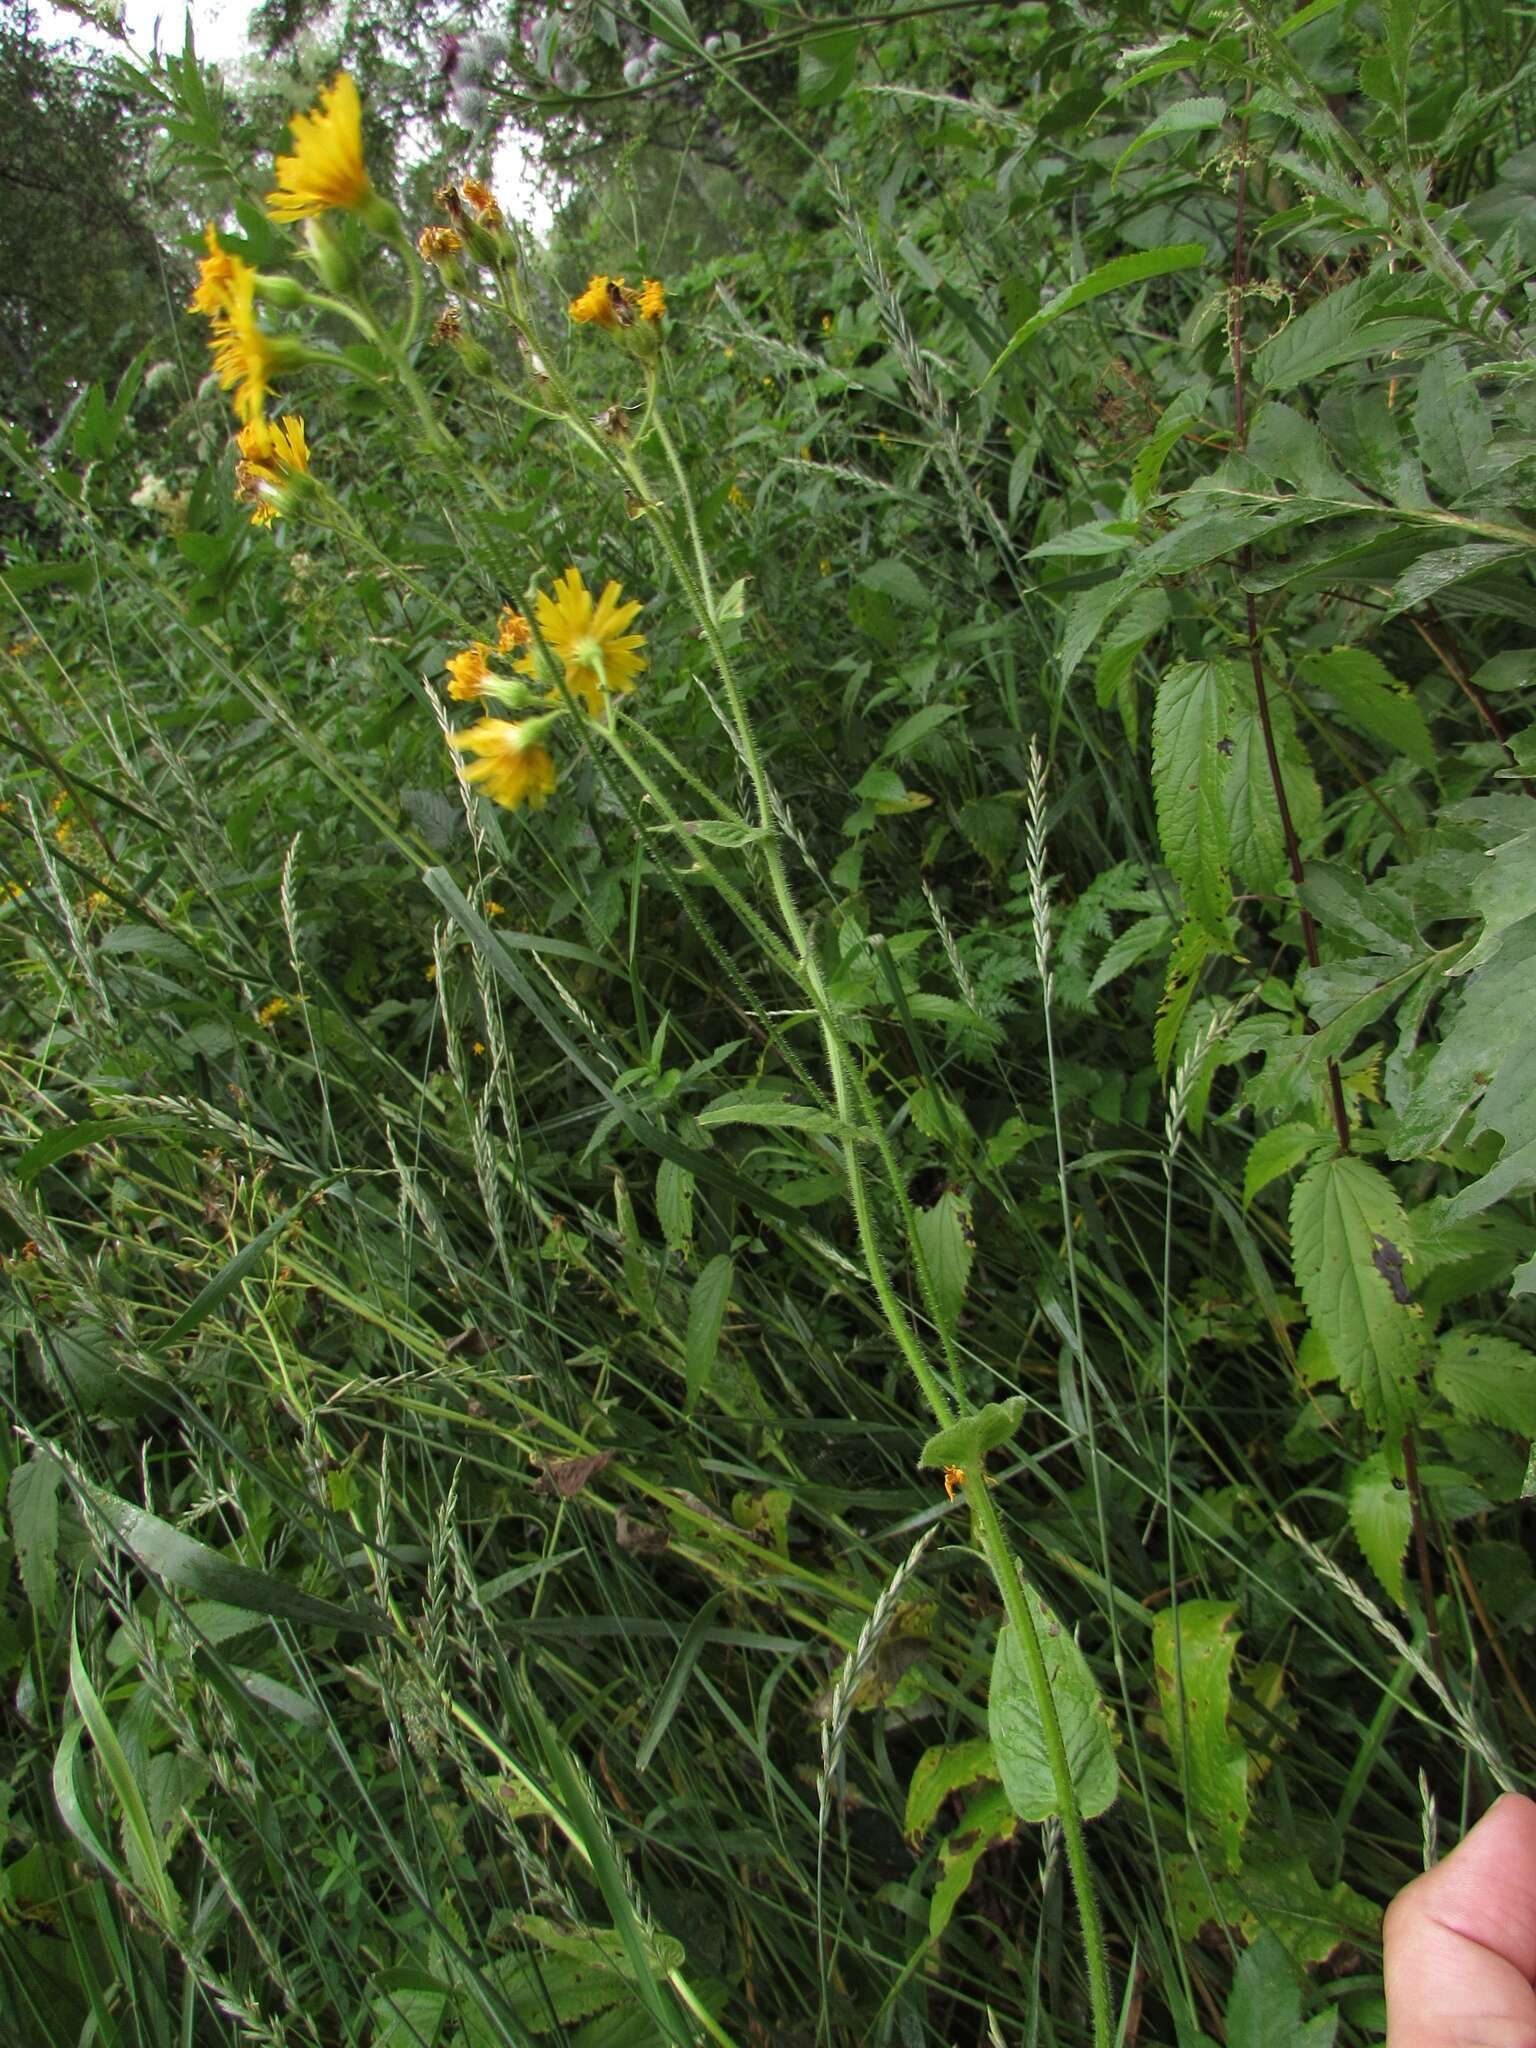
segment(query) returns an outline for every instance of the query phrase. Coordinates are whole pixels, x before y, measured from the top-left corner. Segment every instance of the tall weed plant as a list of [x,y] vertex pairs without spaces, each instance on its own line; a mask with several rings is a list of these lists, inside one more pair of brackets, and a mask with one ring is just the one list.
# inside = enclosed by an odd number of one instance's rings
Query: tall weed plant
[[472,162],[446,159],[433,201],[390,197],[346,69],[314,80],[271,167],[235,160],[221,90],[190,49],[138,75],[139,105],[176,177],[204,181],[177,354],[93,385],[47,446],[7,432],[2,1218],[11,1353],[1,1998],[18,2041],[472,2048],[507,2043],[1363,2043],[1378,2037],[1380,1906],[1494,1789],[1531,1782],[1533,1576],[1517,1533],[1534,1433],[1536,926],[1529,36],[1502,13],[1402,3],[1072,15],[981,4],[730,24],[650,0],[642,70],[608,8],[554,10],[517,76],[553,120],[625,91],[735,137],[740,247],[722,250],[624,149],[538,243]]

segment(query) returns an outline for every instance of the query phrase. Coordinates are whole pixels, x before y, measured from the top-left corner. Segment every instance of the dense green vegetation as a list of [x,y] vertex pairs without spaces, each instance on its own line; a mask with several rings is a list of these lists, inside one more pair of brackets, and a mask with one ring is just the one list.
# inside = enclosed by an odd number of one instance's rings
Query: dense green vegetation
[[[497,2043],[1304,2048],[1380,2038],[1380,1908],[1493,1793],[1533,1780],[1536,1583],[1518,1528],[1536,1422],[1536,590],[1536,368],[1530,320],[1536,85],[1525,18],[1490,4],[879,7],[570,3],[453,68],[409,9],[362,29],[264,14],[292,72],[220,81],[188,54],[105,76],[85,130],[136,135],[173,298],[204,303],[169,327],[106,262],[38,377],[5,390],[0,851],[0,1303],[10,1355],[1,1663],[0,2023],[17,2043],[488,2048]],[[555,231],[538,243],[476,187],[508,122],[541,140],[561,179]],[[61,268],[111,219],[108,169],[56,233]],[[344,58],[363,87],[364,178],[332,78]],[[287,173],[285,115],[326,107]],[[610,582],[638,613],[584,614]]]

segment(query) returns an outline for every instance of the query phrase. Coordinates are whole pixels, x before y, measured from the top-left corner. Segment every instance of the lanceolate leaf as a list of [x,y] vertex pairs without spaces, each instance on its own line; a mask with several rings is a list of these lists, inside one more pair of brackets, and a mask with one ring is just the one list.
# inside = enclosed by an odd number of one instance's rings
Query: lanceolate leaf
[[932,1206],[913,1210],[914,1227],[942,1319],[952,1327],[963,1305],[974,1257],[974,1234],[970,1198],[960,1189],[946,1188]]
[[1400,1607],[1404,1602],[1403,1560],[1411,1532],[1412,1511],[1409,1495],[1401,1478],[1392,1473],[1383,1454],[1378,1452],[1358,1466],[1349,1484],[1348,1509],[1351,1526],[1365,1558],[1391,1598]]
[[1237,688],[1236,665],[1228,661],[1183,663],[1167,671],[1158,691],[1153,730],[1153,767],[1158,828],[1165,859],[1181,889],[1191,919],[1214,934],[1221,934],[1232,892],[1228,870],[1228,827],[1224,793]]
[[1079,306],[1112,291],[1122,289],[1157,277],[1205,263],[1208,254],[1203,243],[1194,242],[1176,245],[1167,245],[1111,260],[1060,293],[1018,328],[1001,354],[991,366],[984,381],[989,381],[1014,353],[1044,327]]
[[[1109,1717],[1085,1658],[1064,1626],[1027,1583],[1024,1589],[1038,1633],[1072,1780],[1085,1819],[1104,1812],[1117,1797],[1118,1775]],[[1041,1821],[1061,1811],[1025,1655],[1015,1641],[1011,1625],[1005,1624],[999,1633],[988,1703],[989,1731],[998,1772],[1014,1812],[1027,1821]]]
[[1326,1342],[1339,1381],[1371,1427],[1399,1434],[1413,1415],[1417,1399],[1416,1377],[1426,1349],[1422,1320],[1412,1304],[1402,1266],[1408,1226],[1391,1183],[1374,1167],[1349,1154],[1313,1164],[1294,1189],[1290,1214],[1295,1279],[1311,1319]]
[[686,1361],[687,1404],[690,1412],[708,1385],[714,1368],[725,1310],[729,1300],[734,1274],[733,1262],[728,1255],[719,1254],[709,1260],[698,1276],[690,1297],[685,1349]]
[[1166,1737],[1180,1771],[1192,1812],[1218,1843],[1229,1870],[1240,1868],[1242,1837],[1248,1821],[1248,1756],[1244,1744],[1227,1723],[1231,1702],[1231,1674],[1238,1638],[1232,1627],[1237,1607],[1209,1600],[1185,1600],[1176,1609],[1159,1611],[1153,1629],[1155,1668]]

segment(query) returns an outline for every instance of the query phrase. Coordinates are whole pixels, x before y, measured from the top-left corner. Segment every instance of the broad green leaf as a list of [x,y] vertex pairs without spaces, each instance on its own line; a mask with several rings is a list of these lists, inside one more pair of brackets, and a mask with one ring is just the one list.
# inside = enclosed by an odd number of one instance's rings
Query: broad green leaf
[[1250,1148],[1244,1171],[1243,1205],[1245,1210],[1264,1187],[1291,1171],[1327,1140],[1326,1134],[1311,1124],[1288,1123],[1273,1128],[1260,1135]]
[[1128,161],[1142,149],[1155,141],[1220,127],[1226,115],[1226,103],[1218,97],[1196,97],[1177,101],[1159,113],[1119,156],[1111,173],[1111,191],[1115,188],[1120,173]]
[[830,105],[846,93],[855,76],[862,30],[855,25],[810,38],[801,45],[799,65],[798,94],[801,106],[810,109]]
[[791,1128],[825,1134],[838,1132],[843,1129],[835,1115],[775,1094],[745,1091],[721,1098],[699,1113],[698,1121],[704,1129],[732,1125],[748,1125],[765,1128]]
[[1300,1980],[1297,1969],[1279,1938],[1262,1931],[1236,1962],[1226,2014],[1226,2048],[1332,2048],[1339,2020],[1339,2006],[1330,2004],[1310,2020],[1302,2020]]
[[959,1744],[931,1746],[918,1761],[909,1785],[902,1830],[911,1842],[917,1843],[931,1826],[945,1800],[955,1792],[982,1779],[996,1780],[997,1772],[990,1742],[981,1736]]
[[1380,1909],[1341,1882],[1326,1890],[1316,1880],[1303,1854],[1273,1852],[1257,1833],[1240,1875],[1231,1875],[1184,1858],[1168,1866],[1178,1932],[1191,1942],[1212,1925],[1236,1929],[1247,1943],[1268,1929],[1277,1939],[1300,1967],[1327,1962],[1343,1945],[1379,1937]]
[[881,748],[881,758],[905,756],[913,751],[936,730],[960,712],[962,707],[954,702],[923,706],[902,720],[887,738]]
[[[1137,452],[1131,467],[1131,489],[1137,512],[1143,511],[1157,491],[1164,465],[1170,452],[1200,419],[1210,388],[1208,379],[1197,378],[1179,392],[1167,407],[1152,434]],[[1168,605],[1163,597],[1163,612],[1166,619]]]
[[1390,1470],[1385,1456],[1380,1450],[1357,1466],[1349,1482],[1348,1507],[1350,1522],[1361,1551],[1387,1593],[1400,1608],[1404,1603],[1403,1560],[1411,1533],[1412,1516],[1411,1501],[1401,1477]]
[[449,1996],[445,1991],[402,1987],[391,1991],[374,1993],[369,2009],[372,2025],[368,2048],[436,2048]]
[[1232,1669],[1238,1638],[1231,1628],[1237,1612],[1236,1606],[1209,1600],[1185,1600],[1176,1609],[1158,1612],[1153,1627],[1154,1668],[1162,1709],[1164,1733],[1180,1771],[1191,1811],[1220,1847],[1229,1870],[1238,1871],[1242,1858],[1242,1840],[1248,1821],[1248,1755],[1242,1740],[1229,1725]]
[[1194,242],[1175,245],[1167,245],[1111,260],[1066,289],[1043,306],[1017,329],[988,371],[984,383],[997,374],[1004,364],[1042,329],[1065,314],[1109,292],[1123,289],[1154,278],[1204,264],[1208,259],[1204,243]]
[[[1035,1626],[1066,1753],[1069,1773],[1084,1819],[1106,1812],[1118,1794],[1118,1773],[1110,1719],[1085,1658],[1070,1633],[1025,1581],[1023,1589]],[[1061,1812],[1047,1753],[1040,1715],[1024,1651],[1017,1645],[1011,1624],[1004,1623],[999,1632],[988,1700],[988,1726],[998,1773],[1013,1811],[1025,1821],[1041,1821]]]
[[663,1159],[658,1165],[656,1179],[656,1202],[658,1218],[669,1249],[684,1254],[692,1244],[694,1177],[689,1169],[670,1159]]
[[1483,481],[1492,435],[1490,413],[1468,372],[1460,349],[1453,346],[1432,352],[1419,371],[1414,404],[1414,420],[1420,453],[1433,484],[1444,501],[1456,501]]
[[929,1925],[930,1940],[938,1940],[946,1928],[959,1901],[971,1883],[979,1859],[991,1846],[1014,1839],[1018,1821],[1003,1786],[990,1786],[977,1793],[969,1802],[957,1826],[939,1849],[939,1875],[930,1904]]
[[1480,574],[1499,563],[1529,556],[1532,550],[1524,543],[1474,542],[1425,554],[1397,577],[1387,609],[1381,614],[1382,623],[1425,602],[1449,586]]
[[723,1320],[734,1278],[734,1263],[727,1254],[717,1254],[709,1260],[697,1277],[690,1296],[685,1344],[686,1406],[690,1413],[708,1386],[714,1368]]
[[[1290,874],[1288,853],[1262,728],[1256,713],[1243,708],[1232,720],[1223,796],[1227,817],[1228,855],[1232,873],[1251,891],[1267,895],[1276,893]],[[1288,703],[1279,698],[1270,702],[1271,726],[1281,777],[1297,839],[1303,848],[1313,840],[1321,820],[1322,800],[1317,780]]]
[[1415,1158],[1439,1148],[1512,1056],[1530,1041],[1533,1018],[1531,991],[1536,984],[1536,920],[1535,916],[1510,930],[1496,956],[1469,976],[1462,998],[1428,1065],[1400,1111],[1389,1145],[1394,1158]]
[[27,1462],[17,1464],[12,1470],[7,1489],[7,1508],[12,1538],[23,1589],[34,1612],[50,1619],[57,1613],[59,1587],[57,1565],[59,1526],[58,1495],[62,1474],[58,1461],[44,1453],[36,1453]]
[[1473,908],[1484,920],[1483,929],[1471,950],[1455,964],[1454,971],[1458,976],[1475,971],[1496,955],[1508,930],[1536,913],[1536,829],[1521,833],[1490,850],[1481,863],[1471,894]]
[[1025,1396],[1019,1395],[1003,1402],[989,1404],[928,1438],[918,1458],[921,1468],[957,1467],[969,1471],[979,1468],[989,1452],[1012,1440],[1020,1427],[1027,1403]]
[[1331,291],[1297,317],[1282,325],[1250,359],[1255,386],[1277,393],[1320,378],[1331,370],[1373,354],[1386,355],[1429,332],[1434,323],[1419,305],[1403,297],[1397,281],[1381,272],[1349,282]]
[[11,1170],[19,1181],[27,1181],[58,1161],[92,1145],[127,1136],[157,1134],[170,1128],[164,1121],[139,1118],[91,1118],[52,1130],[28,1148]]
[[1203,925],[1187,921],[1176,935],[1170,955],[1154,1033],[1154,1055],[1160,1077],[1165,1077],[1205,961],[1222,948]]
[[1299,665],[1302,680],[1332,696],[1340,715],[1351,725],[1431,773],[1436,772],[1436,754],[1425,720],[1409,690],[1395,680],[1375,656],[1360,648],[1339,648],[1327,653],[1308,657]]
[[1293,1192],[1290,1213],[1294,1277],[1311,1320],[1322,1333],[1340,1383],[1370,1427],[1399,1434],[1411,1419],[1417,1402],[1416,1378],[1425,1348],[1422,1319],[1404,1298],[1403,1259],[1408,1241],[1406,1219],[1394,1190],[1379,1170],[1353,1155],[1341,1155],[1310,1166]]
[[974,1236],[971,1201],[966,1191],[946,1187],[934,1204],[913,1210],[913,1225],[942,1321],[952,1329],[965,1300],[974,1254]]
[[1228,871],[1228,829],[1224,790],[1237,683],[1236,664],[1224,661],[1181,663],[1166,672],[1159,687],[1153,725],[1153,775],[1159,835],[1165,859],[1181,889],[1190,917],[1213,934],[1221,933],[1232,893]]
[[1468,1421],[1491,1423],[1527,1438],[1536,1438],[1536,1354],[1509,1339],[1485,1334],[1463,1327],[1448,1332],[1438,1341],[1433,1364],[1434,1385],[1458,1415]]
[[93,1486],[86,1493],[91,1507],[107,1524],[115,1538],[146,1572],[185,1593],[242,1608],[254,1613],[347,1632],[388,1633],[393,1626],[387,1616],[370,1607],[345,1605],[303,1592],[288,1581],[235,1562],[145,1510]]

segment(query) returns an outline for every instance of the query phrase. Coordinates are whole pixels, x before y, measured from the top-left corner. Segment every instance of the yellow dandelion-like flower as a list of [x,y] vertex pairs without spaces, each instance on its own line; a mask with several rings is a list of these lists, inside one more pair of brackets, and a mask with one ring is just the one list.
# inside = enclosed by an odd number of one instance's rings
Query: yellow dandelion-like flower
[[[635,677],[647,664],[638,651],[645,643],[643,635],[626,631],[642,607],[639,600],[623,601],[619,583],[610,581],[595,601],[577,569],[570,567],[557,579],[553,596],[540,591],[537,601],[538,628],[545,643],[563,661],[566,686],[594,718],[600,713],[606,696],[632,691]],[[531,651],[516,666],[523,674],[535,674],[535,657]]]
[[449,659],[445,667],[450,678],[447,695],[456,701],[471,702],[488,695],[487,685],[491,679],[488,658],[490,650],[487,644],[478,641]]
[[362,157],[360,100],[354,80],[343,70],[321,91],[319,111],[295,114],[290,123],[294,146],[293,154],[275,160],[276,188],[266,196],[269,216],[279,222],[294,222],[337,208],[356,211],[366,206],[375,195]]
[[824,313],[821,317],[821,326],[823,332],[830,332],[834,323],[830,314]]
[[496,900],[487,898],[484,905],[487,916],[495,918],[505,914],[505,906]]
[[424,978],[430,983],[435,983],[437,976],[437,971],[436,964],[434,963],[428,965],[424,971]]
[[215,319],[210,341],[214,368],[222,389],[234,391],[233,405],[241,420],[251,422],[260,417],[277,355],[273,338],[262,329],[256,317],[254,291],[256,272],[244,263],[237,263],[224,311]]
[[463,248],[463,240],[453,228],[432,224],[422,230],[417,243],[418,253],[425,262],[439,263],[458,254]]
[[504,654],[525,649],[531,644],[531,630],[527,619],[512,607],[504,606],[498,618],[497,643],[496,652]]
[[637,309],[641,318],[654,323],[659,323],[666,313],[665,290],[659,281],[646,278],[638,298]]
[[947,1497],[951,1502],[955,1499],[957,1491],[963,1487],[966,1481],[966,1474],[963,1468],[948,1464],[943,1470],[943,1481]]
[[476,1056],[483,1056],[485,1052],[485,1046],[483,1041],[476,1039],[472,1045],[472,1053]]
[[461,182],[461,190],[464,202],[475,210],[481,224],[488,227],[501,224],[503,216],[500,208],[489,186],[476,178],[466,177]]
[[273,421],[258,416],[242,427],[237,440],[239,456],[236,472],[236,496],[243,502],[254,502],[250,521],[256,525],[270,525],[287,506],[287,495],[295,480],[309,473],[309,453],[302,417],[287,415]]
[[272,1029],[280,1017],[287,1013],[291,1007],[287,999],[280,995],[267,1002],[258,1013],[258,1022],[263,1029]]
[[746,495],[734,481],[730,486],[727,494],[729,502],[734,506],[741,508],[746,506],[748,502]]
[[199,283],[187,308],[213,319],[225,313],[229,305],[232,286],[238,270],[249,268],[240,258],[224,251],[219,242],[214,224],[210,222],[206,227],[207,256],[201,260],[199,268]]
[[542,730],[546,720],[510,721],[483,717],[475,725],[447,735],[450,746],[476,757],[464,768],[466,778],[499,804],[513,810],[526,801],[532,809],[541,807],[555,786],[556,774],[551,755],[531,734]]
[[596,324],[612,330],[633,324],[637,295],[627,288],[622,278],[613,278],[607,275],[594,275],[590,279],[586,290],[569,304],[569,316],[579,324]]

